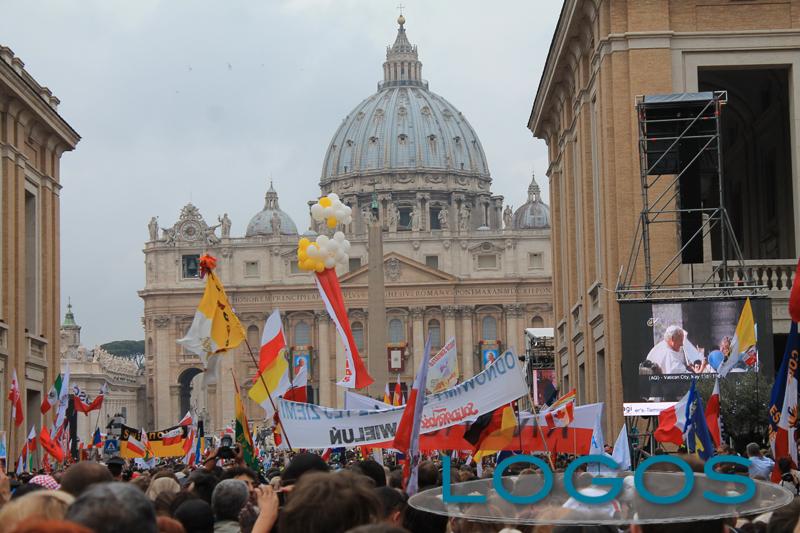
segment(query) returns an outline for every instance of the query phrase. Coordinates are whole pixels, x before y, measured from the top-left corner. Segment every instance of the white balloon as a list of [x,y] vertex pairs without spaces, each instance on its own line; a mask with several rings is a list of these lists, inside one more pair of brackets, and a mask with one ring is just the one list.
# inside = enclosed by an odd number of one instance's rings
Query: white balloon
[[330,239],[325,243],[324,247],[324,251],[330,254],[334,254],[340,249],[340,245],[336,240],[332,239]]
[[333,236],[334,239],[340,243],[345,240],[345,236],[343,232],[339,231],[337,231]]
[[306,253],[309,257],[314,258],[316,257],[317,253],[319,250],[315,244],[311,244],[306,248]]
[[333,207],[332,206],[328,206],[328,207],[323,208],[323,218],[328,218],[336,215]]
[[349,252],[351,245],[349,241],[347,240],[346,240],[341,243],[342,244],[342,248],[345,253]]
[[346,205],[345,206],[345,213],[348,217],[349,216],[352,214],[352,209],[350,206]]
[[324,208],[319,204],[318,203],[311,206],[311,214],[314,219],[318,221],[322,221],[322,213]]
[[324,263],[326,268],[331,268],[335,267],[336,263],[336,262],[333,257],[329,257],[325,259]]
[[350,224],[352,221],[352,216],[348,214],[343,217],[338,220],[340,220],[342,224]]
[[342,263],[346,262],[348,257],[346,253],[342,250],[340,250],[336,253],[335,258],[338,263]]
[[317,245],[321,248],[325,245],[325,243],[329,241],[329,237],[325,235],[319,235],[316,240]]
[[329,193],[327,196],[334,204],[338,202],[339,202],[339,198],[338,194],[334,193]]

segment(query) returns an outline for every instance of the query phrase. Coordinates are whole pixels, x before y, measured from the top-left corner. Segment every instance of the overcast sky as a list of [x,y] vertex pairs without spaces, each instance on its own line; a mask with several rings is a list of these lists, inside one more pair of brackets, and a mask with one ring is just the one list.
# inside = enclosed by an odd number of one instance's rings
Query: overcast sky
[[[0,44],[8,46],[25,62],[27,71],[61,99],[60,113],[83,137],[76,150],[61,157],[62,315],[71,296],[84,344],[91,346],[112,340],[144,338],[140,320],[144,309],[137,292],[144,284],[143,250],[149,217],[158,215],[162,226],[172,226],[187,201],[196,204],[209,224],[225,211],[233,221],[232,236],[242,236],[250,218],[261,209],[270,175],[274,180],[282,206],[302,229],[308,225],[306,201],[317,195],[321,166],[328,143],[343,118],[362,100],[374,92],[381,77],[386,46],[395,41],[398,0],[288,0],[284,1],[200,0],[6,0],[0,18]],[[461,110],[480,136],[493,178],[492,190],[515,206],[524,203],[532,169],[536,171],[546,199],[546,144],[534,138],[525,127],[561,5],[558,1],[404,0],[407,36],[417,47],[430,88]]]

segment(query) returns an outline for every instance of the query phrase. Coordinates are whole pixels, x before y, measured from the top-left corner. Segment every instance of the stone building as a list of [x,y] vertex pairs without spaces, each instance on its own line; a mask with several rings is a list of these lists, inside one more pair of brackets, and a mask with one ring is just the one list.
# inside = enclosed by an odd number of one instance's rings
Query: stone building
[[76,322],[70,303],[60,331],[61,359],[61,370],[63,374],[69,367],[71,392],[80,392],[85,403],[91,403],[103,386],[107,387],[107,393],[99,410],[88,414],[77,413],[77,436],[84,443],[91,443],[95,427],[99,425],[101,432],[106,434],[106,426],[116,416],[121,416],[125,424],[134,427],[141,427],[141,414],[144,410],[144,371],[142,358],[114,356],[98,346],[88,349],[82,345],[80,337],[81,327]]
[[[637,95],[726,90],[728,100],[723,116],[725,203],[748,268],[772,297],[775,345],[783,347],[780,337],[789,330],[786,301],[797,254],[800,231],[800,212],[793,207],[800,197],[798,166],[800,159],[800,2],[663,0],[643,2],[608,0],[565,0],[527,125],[535,136],[548,142],[553,234],[553,262],[562,266],[553,274],[556,364],[563,388],[576,387],[581,402],[606,400],[610,431],[617,431],[622,422],[621,350],[619,308],[613,290],[631,249],[642,202],[640,185],[637,119],[634,106]],[[677,228],[664,226],[651,236],[656,261],[678,251]],[[676,273],[676,281],[687,283],[690,270],[685,264]],[[716,251],[704,261],[715,266],[719,258]]]
[[[462,112],[431,90],[422,78],[417,48],[409,43],[401,16],[396,41],[388,48],[378,91],[361,102],[340,124],[324,155],[319,185],[322,195],[334,191],[353,209],[354,221],[342,229],[352,243],[349,264],[338,271],[356,342],[376,382],[367,392],[378,396],[399,373],[402,382],[409,385],[429,333],[435,351],[452,335],[457,339],[461,374],[468,377],[482,368],[484,351],[509,347],[524,351],[524,328],[552,324],[551,295],[550,214],[534,178],[530,183],[527,202],[514,211],[492,192],[489,166],[479,139]],[[282,311],[293,364],[310,364],[311,397],[321,405],[341,405],[342,390],[334,385],[343,373],[344,352],[309,274],[298,269],[295,253],[300,236],[315,237],[320,229],[312,220],[308,231],[300,230],[292,217],[280,209],[277,192],[270,183],[263,209],[252,218],[244,236],[233,236],[227,213],[211,226],[191,203],[185,206],[173,227],[159,228],[155,216],[150,223],[150,238],[145,245],[146,283],[140,294],[144,301],[148,425],[162,427],[172,423],[197,399],[196,378],[202,367],[198,358],[175,343],[188,329],[204,285],[198,278],[198,256],[206,251],[219,258],[218,273],[247,332],[250,345],[257,351],[266,316],[276,307]],[[220,384],[209,386],[206,416],[217,429],[230,422],[233,415],[232,366],[244,385],[255,368],[242,346],[225,359]],[[367,232],[373,224],[383,245],[384,308],[371,316]],[[368,337],[377,325],[386,341],[376,347]]]
[[[14,370],[17,374],[24,407],[24,426],[12,433],[10,454],[17,454],[32,424],[41,427],[40,405],[59,370],[60,274],[60,247],[59,203],[61,185],[60,158],[64,152],[74,149],[80,137],[57,112],[59,101],[48,88],[41,85],[24,69],[24,64],[8,47],[0,46],[0,273],[0,397],[6,399]],[[8,409],[0,409],[0,428],[10,430]]]

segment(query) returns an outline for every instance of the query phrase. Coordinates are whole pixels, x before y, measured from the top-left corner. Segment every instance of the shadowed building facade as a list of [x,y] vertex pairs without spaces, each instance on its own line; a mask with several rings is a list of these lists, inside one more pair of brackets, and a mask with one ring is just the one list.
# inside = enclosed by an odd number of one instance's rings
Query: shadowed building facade
[[[7,47],[0,45],[0,273],[0,397],[7,397],[14,369],[17,373],[24,410],[24,424],[14,434],[10,453],[17,454],[31,426],[41,427],[40,405],[59,371],[60,279],[60,158],[64,152],[74,149],[80,137],[57,112],[59,101],[48,88],[40,85],[24,68],[24,63]],[[9,409],[3,408],[0,412],[0,428],[10,430]]]
[[[489,166],[477,134],[460,111],[431,90],[423,78],[417,48],[407,40],[404,18],[400,18],[397,39],[388,49],[378,90],[360,103],[339,125],[324,155],[319,185],[321,195],[335,191],[353,210],[353,222],[342,229],[352,244],[348,265],[337,268],[356,344],[377,382],[365,392],[380,397],[388,381],[410,385],[429,334],[435,351],[454,335],[458,344],[460,374],[469,377],[482,368],[485,350],[510,348],[524,352],[524,328],[551,325],[550,214],[534,178],[523,182],[528,188],[528,202],[514,210],[492,191]],[[257,350],[266,317],[276,307],[282,311],[292,366],[309,365],[310,398],[323,405],[342,405],[342,389],[335,386],[344,370],[344,351],[309,273],[298,270],[296,253],[298,238],[324,232],[313,220],[305,231],[280,207],[276,189],[270,184],[263,209],[250,220],[244,236],[233,236],[227,215],[218,217],[219,224],[210,227],[196,207],[187,204],[174,226],[160,229],[155,219],[150,222],[150,238],[145,245],[146,283],[142,291],[146,345],[145,373],[150,427],[167,427],[192,404],[218,429],[230,423],[234,413],[231,367],[244,385],[255,370],[242,346],[224,359],[220,383],[209,388],[207,399],[198,392],[200,360],[175,344],[188,330],[204,284],[197,277],[199,255],[206,251],[219,258],[218,273],[246,330],[250,344]],[[382,261],[378,271],[384,275],[385,320],[368,311],[371,303],[368,262]],[[370,225],[382,237],[383,255],[377,260],[367,244]],[[385,343],[370,339],[370,321],[385,332]],[[262,414],[248,401],[252,414]]]
[[[547,141],[553,230],[554,292],[553,296],[557,371],[564,389],[576,387],[580,403],[606,400],[609,431],[615,434],[622,422],[621,340],[618,305],[614,292],[622,266],[627,263],[642,205],[635,96],[643,95],[726,90],[728,101],[722,116],[724,202],[749,271],[772,298],[775,345],[780,351],[789,325],[786,303],[796,260],[800,230],[800,176],[797,171],[800,153],[800,2],[751,2],[674,0],[668,1],[566,0],[562,9],[527,125],[536,137]],[[719,242],[707,239],[701,258],[682,264],[670,280],[688,284],[698,272],[711,272],[720,259]],[[663,263],[682,246],[679,226],[660,226],[651,236],[653,264]],[[682,192],[681,201],[711,207],[719,204],[713,188]],[[741,272],[730,271],[729,276],[737,280]],[[635,281],[642,284],[641,267]]]

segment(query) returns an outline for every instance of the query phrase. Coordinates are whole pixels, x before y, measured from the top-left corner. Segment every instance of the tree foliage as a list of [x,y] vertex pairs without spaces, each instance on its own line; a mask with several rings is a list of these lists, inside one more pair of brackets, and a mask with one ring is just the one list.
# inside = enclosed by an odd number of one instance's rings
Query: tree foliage
[[121,340],[119,341],[114,341],[101,345],[102,349],[113,355],[124,357],[131,357],[139,354],[143,354],[145,349],[145,340]]
[[[727,442],[732,439],[735,448],[742,452],[749,442],[756,442],[765,447],[768,443],[768,409],[773,379],[757,373],[747,373],[731,373],[725,378],[720,380],[720,400],[722,424],[723,441]],[[706,405],[714,386],[714,379],[698,381],[697,389]]]

